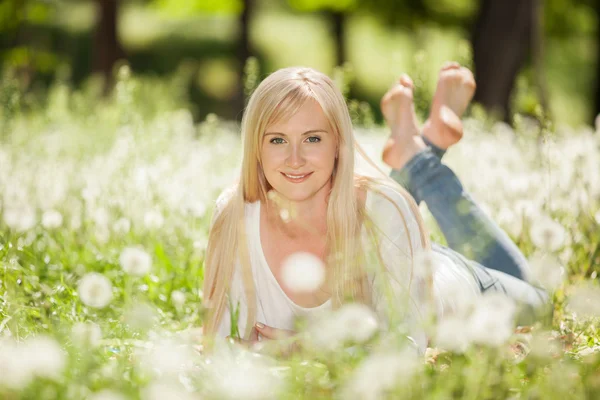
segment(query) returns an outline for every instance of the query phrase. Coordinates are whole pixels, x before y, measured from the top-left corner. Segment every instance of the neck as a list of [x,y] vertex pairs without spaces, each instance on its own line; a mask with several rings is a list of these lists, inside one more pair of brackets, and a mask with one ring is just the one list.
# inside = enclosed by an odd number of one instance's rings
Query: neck
[[[277,227],[282,233],[292,237],[302,237],[326,234],[327,228],[327,212],[329,193],[331,189],[331,183],[329,182],[311,197],[302,201],[289,201],[282,198],[280,206],[271,202],[272,206],[268,208],[267,216],[270,223]],[[289,214],[289,219],[285,222],[280,214],[280,210],[288,210]]]

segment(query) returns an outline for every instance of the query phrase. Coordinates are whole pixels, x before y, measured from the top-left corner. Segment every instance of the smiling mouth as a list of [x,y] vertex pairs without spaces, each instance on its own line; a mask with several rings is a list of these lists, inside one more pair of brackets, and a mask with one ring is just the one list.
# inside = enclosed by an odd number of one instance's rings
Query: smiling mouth
[[299,175],[295,174],[288,174],[281,172],[282,175],[288,180],[292,182],[301,182],[307,179],[312,173],[312,172],[304,174]]

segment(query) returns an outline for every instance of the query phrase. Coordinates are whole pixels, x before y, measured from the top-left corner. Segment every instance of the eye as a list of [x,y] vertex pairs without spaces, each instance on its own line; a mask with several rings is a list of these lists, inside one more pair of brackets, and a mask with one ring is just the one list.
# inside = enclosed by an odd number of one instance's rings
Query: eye
[[269,141],[269,143],[276,144],[280,144],[284,143],[284,140],[282,138],[278,137],[274,138]]
[[321,141],[321,138],[320,138],[316,136],[312,136],[307,139],[309,143],[317,143]]

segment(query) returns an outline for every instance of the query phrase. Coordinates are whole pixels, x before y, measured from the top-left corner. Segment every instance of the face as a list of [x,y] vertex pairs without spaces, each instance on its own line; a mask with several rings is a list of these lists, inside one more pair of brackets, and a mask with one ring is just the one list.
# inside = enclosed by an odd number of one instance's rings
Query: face
[[287,120],[268,126],[263,137],[261,150],[263,171],[268,182],[280,195],[289,200],[298,202],[310,199],[319,193],[329,192],[337,151],[337,144],[329,123],[322,109],[316,101],[309,99],[301,107],[296,114]]

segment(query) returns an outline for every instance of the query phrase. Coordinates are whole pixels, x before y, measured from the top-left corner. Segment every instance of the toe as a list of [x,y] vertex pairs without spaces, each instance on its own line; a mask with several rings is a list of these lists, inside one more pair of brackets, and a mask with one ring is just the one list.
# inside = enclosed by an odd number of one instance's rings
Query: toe
[[458,69],[461,67],[459,63],[454,61],[449,61],[445,63],[444,64],[441,69],[443,71],[449,70],[452,69]]
[[413,82],[409,75],[403,73],[399,80],[399,83],[402,85],[406,87],[413,88]]

